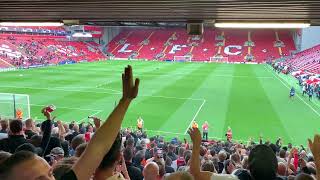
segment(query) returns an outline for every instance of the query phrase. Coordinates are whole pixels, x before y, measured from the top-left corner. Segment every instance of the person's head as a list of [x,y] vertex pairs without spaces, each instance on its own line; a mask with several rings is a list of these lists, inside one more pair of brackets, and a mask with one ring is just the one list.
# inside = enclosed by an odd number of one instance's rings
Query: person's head
[[295,180],[314,180],[314,179],[311,175],[303,173],[301,173],[297,175],[294,179]]
[[14,120],[10,121],[9,127],[10,129],[10,134],[15,135],[21,135],[23,134],[22,130],[23,128],[23,124],[21,120]]
[[36,147],[40,147],[42,139],[42,135],[38,135],[36,134],[32,136],[29,140],[29,142],[35,146]]
[[[24,179],[33,180],[42,179],[53,180],[55,179],[52,172],[52,169],[46,161],[42,158],[38,156],[31,152],[25,151],[21,151],[19,152],[14,154],[7,159],[1,164],[0,165],[0,179],[4,180],[15,179]],[[20,172],[23,171],[23,173]]]
[[36,147],[30,143],[25,143],[23,144],[22,144],[16,148],[15,153],[22,151],[28,151],[33,153],[36,154],[38,153]]
[[75,150],[79,145],[85,143],[85,138],[83,134],[80,134],[76,136],[72,139],[71,144],[71,148]]
[[184,156],[184,152],[187,150],[183,147],[180,147],[178,151],[178,153],[179,157],[183,157]]
[[48,155],[52,157],[57,161],[58,161],[64,158],[64,150],[60,147],[56,147],[54,148],[50,151],[50,155]]
[[277,159],[274,152],[269,146],[265,145],[258,145],[252,149],[249,155],[249,169],[251,174],[254,179],[259,180],[267,180],[274,179],[276,176],[278,166]]
[[235,153],[231,155],[230,158],[235,164],[241,164],[241,158],[239,154]]
[[6,131],[8,131],[8,124],[9,126],[8,120],[2,120],[0,121],[1,129],[1,130]]
[[224,151],[220,151],[218,154],[218,158],[220,162],[222,162],[226,160],[227,156],[226,152]]
[[119,133],[113,144],[111,148],[104,157],[100,164],[98,168],[99,171],[103,171],[105,170],[112,169],[113,170],[116,164],[120,161],[121,157],[121,138]]
[[206,154],[207,150],[204,146],[200,146],[200,156],[202,157]]
[[3,151],[0,151],[0,164],[1,164],[7,159],[11,156],[11,153]]
[[144,180],[153,180],[158,179],[159,173],[159,165],[158,167],[157,163],[153,162],[149,162],[145,167],[143,170],[143,172]]
[[125,143],[127,149],[128,148],[132,148],[133,150],[134,146],[134,139],[132,138],[128,138]]
[[68,157],[70,158],[65,158],[56,163],[53,167],[53,172],[54,176],[56,179],[60,179],[62,176],[63,175],[70,170],[75,163],[78,159],[75,157]]
[[278,168],[277,171],[278,175],[283,176],[287,175],[286,174],[287,167],[283,162],[279,162],[278,164]]
[[75,124],[74,124],[72,129],[74,130],[72,131],[79,133],[79,125]]
[[170,143],[168,147],[168,152],[175,153],[175,149],[176,149],[174,145],[175,144]]
[[75,157],[80,157],[86,148],[87,147],[87,143],[82,143],[84,144],[80,144],[75,150]]
[[284,159],[286,156],[286,151],[283,149],[281,149],[279,153],[279,157]]
[[28,129],[32,129],[34,125],[34,121],[31,119],[27,119],[25,122],[25,128]]
[[165,180],[194,180],[193,176],[188,172],[184,171],[180,171],[180,172],[171,173],[170,175],[165,178]]
[[94,131],[93,126],[89,124],[86,128],[86,131],[90,133],[93,133]]
[[216,172],[215,169],[215,167],[212,161],[205,161],[201,166],[201,170],[204,171]]
[[123,156],[126,162],[132,162],[133,156],[133,150],[131,148],[127,147],[128,148],[125,148],[123,152]]

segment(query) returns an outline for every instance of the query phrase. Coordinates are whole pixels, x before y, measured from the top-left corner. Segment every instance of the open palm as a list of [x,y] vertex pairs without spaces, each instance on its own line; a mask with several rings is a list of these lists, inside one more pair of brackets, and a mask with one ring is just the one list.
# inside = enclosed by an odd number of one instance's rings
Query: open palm
[[129,64],[125,69],[123,74],[122,75],[123,94],[123,96],[122,98],[126,100],[131,100],[137,97],[139,84],[140,81],[137,77],[133,83],[133,77],[132,68]]

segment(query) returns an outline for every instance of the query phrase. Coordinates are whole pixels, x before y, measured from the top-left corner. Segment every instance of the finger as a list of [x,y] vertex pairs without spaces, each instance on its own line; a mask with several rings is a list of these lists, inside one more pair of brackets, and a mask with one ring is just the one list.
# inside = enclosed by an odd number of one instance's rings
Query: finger
[[311,151],[313,144],[310,138],[308,140],[309,148]]
[[129,64],[128,66],[128,78],[130,85],[129,83],[130,86],[128,87],[133,87],[133,77],[132,68]]
[[138,94],[139,89],[140,79],[136,78],[135,81],[134,92],[134,96],[135,98]]

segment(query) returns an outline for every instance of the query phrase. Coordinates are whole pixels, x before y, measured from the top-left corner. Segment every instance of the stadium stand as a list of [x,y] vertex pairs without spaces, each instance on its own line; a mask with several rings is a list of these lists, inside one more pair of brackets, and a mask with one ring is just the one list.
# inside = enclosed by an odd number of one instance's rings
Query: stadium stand
[[49,64],[60,64],[84,61],[95,61],[101,59],[105,59],[105,55],[100,50],[100,45],[93,42],[76,41],[68,39],[66,30],[62,27],[54,27],[50,26],[42,27],[35,27],[21,26],[17,27],[13,26],[1,26],[0,43],[0,54],[1,62],[0,68],[6,68],[14,66],[21,67],[39,66]]
[[320,72],[320,45],[318,45],[311,48],[298,53],[293,55],[292,57],[286,59],[286,61],[284,61],[284,64],[289,66],[292,70],[292,71],[296,71],[300,70],[307,71],[313,73],[319,74]]
[[[94,116],[92,124],[78,124],[74,122],[67,124],[60,121],[54,122],[49,110],[45,106],[41,111],[47,120],[37,124],[31,119],[23,121],[18,119],[9,121],[5,119],[1,119],[0,144],[0,178],[5,180],[10,179],[56,179],[91,179],[92,175],[96,180],[112,178],[120,179],[154,180],[159,179],[186,179],[205,180],[209,179],[234,180],[246,180],[257,179],[261,180],[302,179],[319,179],[320,161],[320,135],[315,135],[314,140],[309,140],[309,149],[302,146],[295,148],[291,144],[283,145],[280,138],[274,143],[267,141],[263,142],[261,137],[258,143],[250,140],[246,143],[233,142],[230,133],[225,141],[211,139],[207,141],[202,141],[200,131],[196,126],[188,130],[192,143],[174,137],[169,141],[161,136],[148,137],[147,131],[137,131],[127,128],[121,130],[122,120],[131,102],[137,96],[139,80],[133,83],[131,66],[124,71],[123,84],[123,93],[122,98],[112,113],[104,123]],[[119,155],[123,146],[123,156]],[[120,140],[124,140],[123,145]]]
[[134,29],[125,29],[107,45],[108,52],[116,58],[120,58],[143,59],[152,60],[156,59],[161,60],[173,60],[177,57],[189,56],[192,57],[192,61],[209,61],[215,58],[217,60],[226,59],[230,62],[246,62],[250,61],[259,63],[264,62],[271,58],[274,59],[284,56],[290,55],[290,52],[295,50],[294,42],[289,31],[257,30],[220,30],[206,29],[203,35],[199,36],[189,36],[184,29],[175,28],[167,29]]

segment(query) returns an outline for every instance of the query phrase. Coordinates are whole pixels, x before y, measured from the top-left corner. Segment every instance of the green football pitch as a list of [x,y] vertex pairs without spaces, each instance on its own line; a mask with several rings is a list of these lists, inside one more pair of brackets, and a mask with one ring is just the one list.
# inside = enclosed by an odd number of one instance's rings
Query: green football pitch
[[[210,123],[209,136],[220,139],[225,139],[225,133],[228,126],[232,128],[235,140],[247,141],[252,136],[256,141],[261,134],[265,139],[274,140],[281,136],[285,143],[291,142],[295,144],[306,144],[306,140],[317,132],[320,125],[320,102],[314,98],[311,102],[299,92],[295,98],[290,100],[288,96],[290,86],[297,86],[293,78],[275,73],[266,65],[225,64],[203,63],[144,62],[137,61],[105,61],[101,62],[86,63],[7,72],[0,73],[0,93],[9,93],[26,94],[30,95],[31,116],[37,120],[43,119],[40,112],[42,106],[53,104],[58,108],[54,113],[58,119],[68,122],[74,121],[81,122],[88,122],[87,115],[94,115],[105,119],[121,96],[121,72],[128,63],[133,66],[134,75],[141,79],[139,95],[130,108],[124,120],[123,127],[135,126],[137,117],[141,116],[145,122],[145,129],[152,134],[160,134],[168,138],[177,136],[181,137],[186,135],[187,130],[193,120],[197,121],[200,126],[205,120]],[[0,111],[5,112],[3,107]]]

